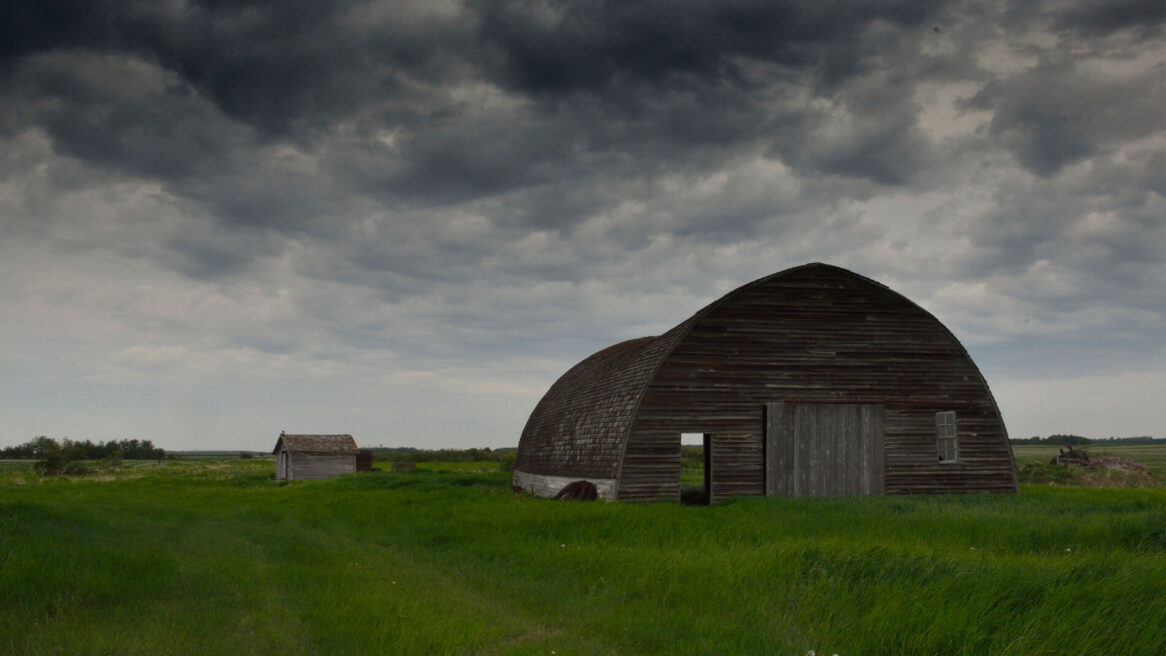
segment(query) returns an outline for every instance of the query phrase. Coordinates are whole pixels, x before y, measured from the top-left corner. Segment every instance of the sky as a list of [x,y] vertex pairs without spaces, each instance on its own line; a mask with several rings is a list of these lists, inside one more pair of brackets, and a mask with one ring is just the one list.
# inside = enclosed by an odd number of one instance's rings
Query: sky
[[1161,1],[994,2],[482,1],[2,0],[0,33],[0,447],[44,435],[81,440],[148,439],[166,449],[271,449],[279,433],[351,433],[361,446],[513,447],[541,394],[575,362],[615,342],[665,331],[732,288],[794,265],[826,261],[880,281],[932,312],[961,340],[990,384],[1012,437],[1069,433],[1094,437],[1166,434],[1166,12]]

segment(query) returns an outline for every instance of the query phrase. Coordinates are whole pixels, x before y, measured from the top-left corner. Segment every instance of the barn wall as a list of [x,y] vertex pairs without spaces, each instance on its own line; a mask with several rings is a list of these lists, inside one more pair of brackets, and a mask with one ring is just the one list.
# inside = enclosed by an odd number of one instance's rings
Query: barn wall
[[[934,317],[883,286],[835,267],[817,266],[798,269],[741,289],[710,308],[668,356],[645,392],[630,432],[620,477],[619,499],[636,500],[679,498],[679,478],[671,469],[671,445],[681,432],[700,432],[733,437],[712,450],[721,461],[740,459],[741,469],[719,489],[744,494],[764,494],[764,468],[755,464],[764,447],[764,407],[767,402],[818,401],[884,405],[886,492],[891,493],[958,491],[1013,492],[1016,488],[1014,466],[1004,426],[984,381],[959,343]],[[940,463],[936,454],[934,412],[956,410],[960,451],[959,463]],[[714,497],[718,491],[714,462]]]
[[736,495],[757,495],[764,494],[765,475],[764,470],[765,461],[761,442],[752,435],[746,434],[721,434],[713,433],[710,440],[710,454],[709,463],[712,474],[708,500],[714,503]]
[[293,453],[290,456],[288,478],[295,479],[316,479],[352,473],[356,471],[355,462],[355,454],[327,454]]

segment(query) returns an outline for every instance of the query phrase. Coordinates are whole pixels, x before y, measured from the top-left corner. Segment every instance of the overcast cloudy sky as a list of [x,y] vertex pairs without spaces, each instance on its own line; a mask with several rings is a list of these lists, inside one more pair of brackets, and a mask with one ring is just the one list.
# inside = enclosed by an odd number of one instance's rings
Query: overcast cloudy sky
[[726,291],[771,272],[813,261],[831,262],[883,282],[930,310],[960,338],[990,382],[1011,434],[1166,435],[1166,43],[1162,0],[1051,2],[571,2],[74,0],[2,0],[0,80],[0,446],[42,435],[80,439],[142,438],[169,449],[271,448],[279,432],[352,432],[361,445],[513,446],[540,395],[572,364],[614,341],[663,332]]

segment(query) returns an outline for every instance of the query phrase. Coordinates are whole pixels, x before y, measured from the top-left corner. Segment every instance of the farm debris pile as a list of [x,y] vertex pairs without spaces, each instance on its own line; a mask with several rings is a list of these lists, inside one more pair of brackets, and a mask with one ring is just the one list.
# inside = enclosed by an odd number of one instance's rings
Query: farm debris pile
[[1077,449],[1070,447],[1067,449],[1060,449],[1058,455],[1053,457],[1050,461],[1050,464],[1061,465],[1073,464],[1085,467],[1090,467],[1090,458],[1085,448]]
[[1118,457],[1099,457],[1091,459],[1085,448],[1076,449],[1071,446],[1067,449],[1060,449],[1058,455],[1050,459],[1050,464],[1059,465],[1075,465],[1089,469],[1113,469],[1125,471],[1147,471],[1148,467],[1144,464]]

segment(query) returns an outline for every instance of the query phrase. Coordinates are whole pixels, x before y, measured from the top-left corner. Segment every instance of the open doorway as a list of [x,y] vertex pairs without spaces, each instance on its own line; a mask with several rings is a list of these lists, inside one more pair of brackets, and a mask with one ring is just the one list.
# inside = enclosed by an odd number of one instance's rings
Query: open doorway
[[708,505],[710,499],[711,479],[712,475],[710,457],[710,435],[706,433],[680,433],[681,453],[681,502],[686,505]]

